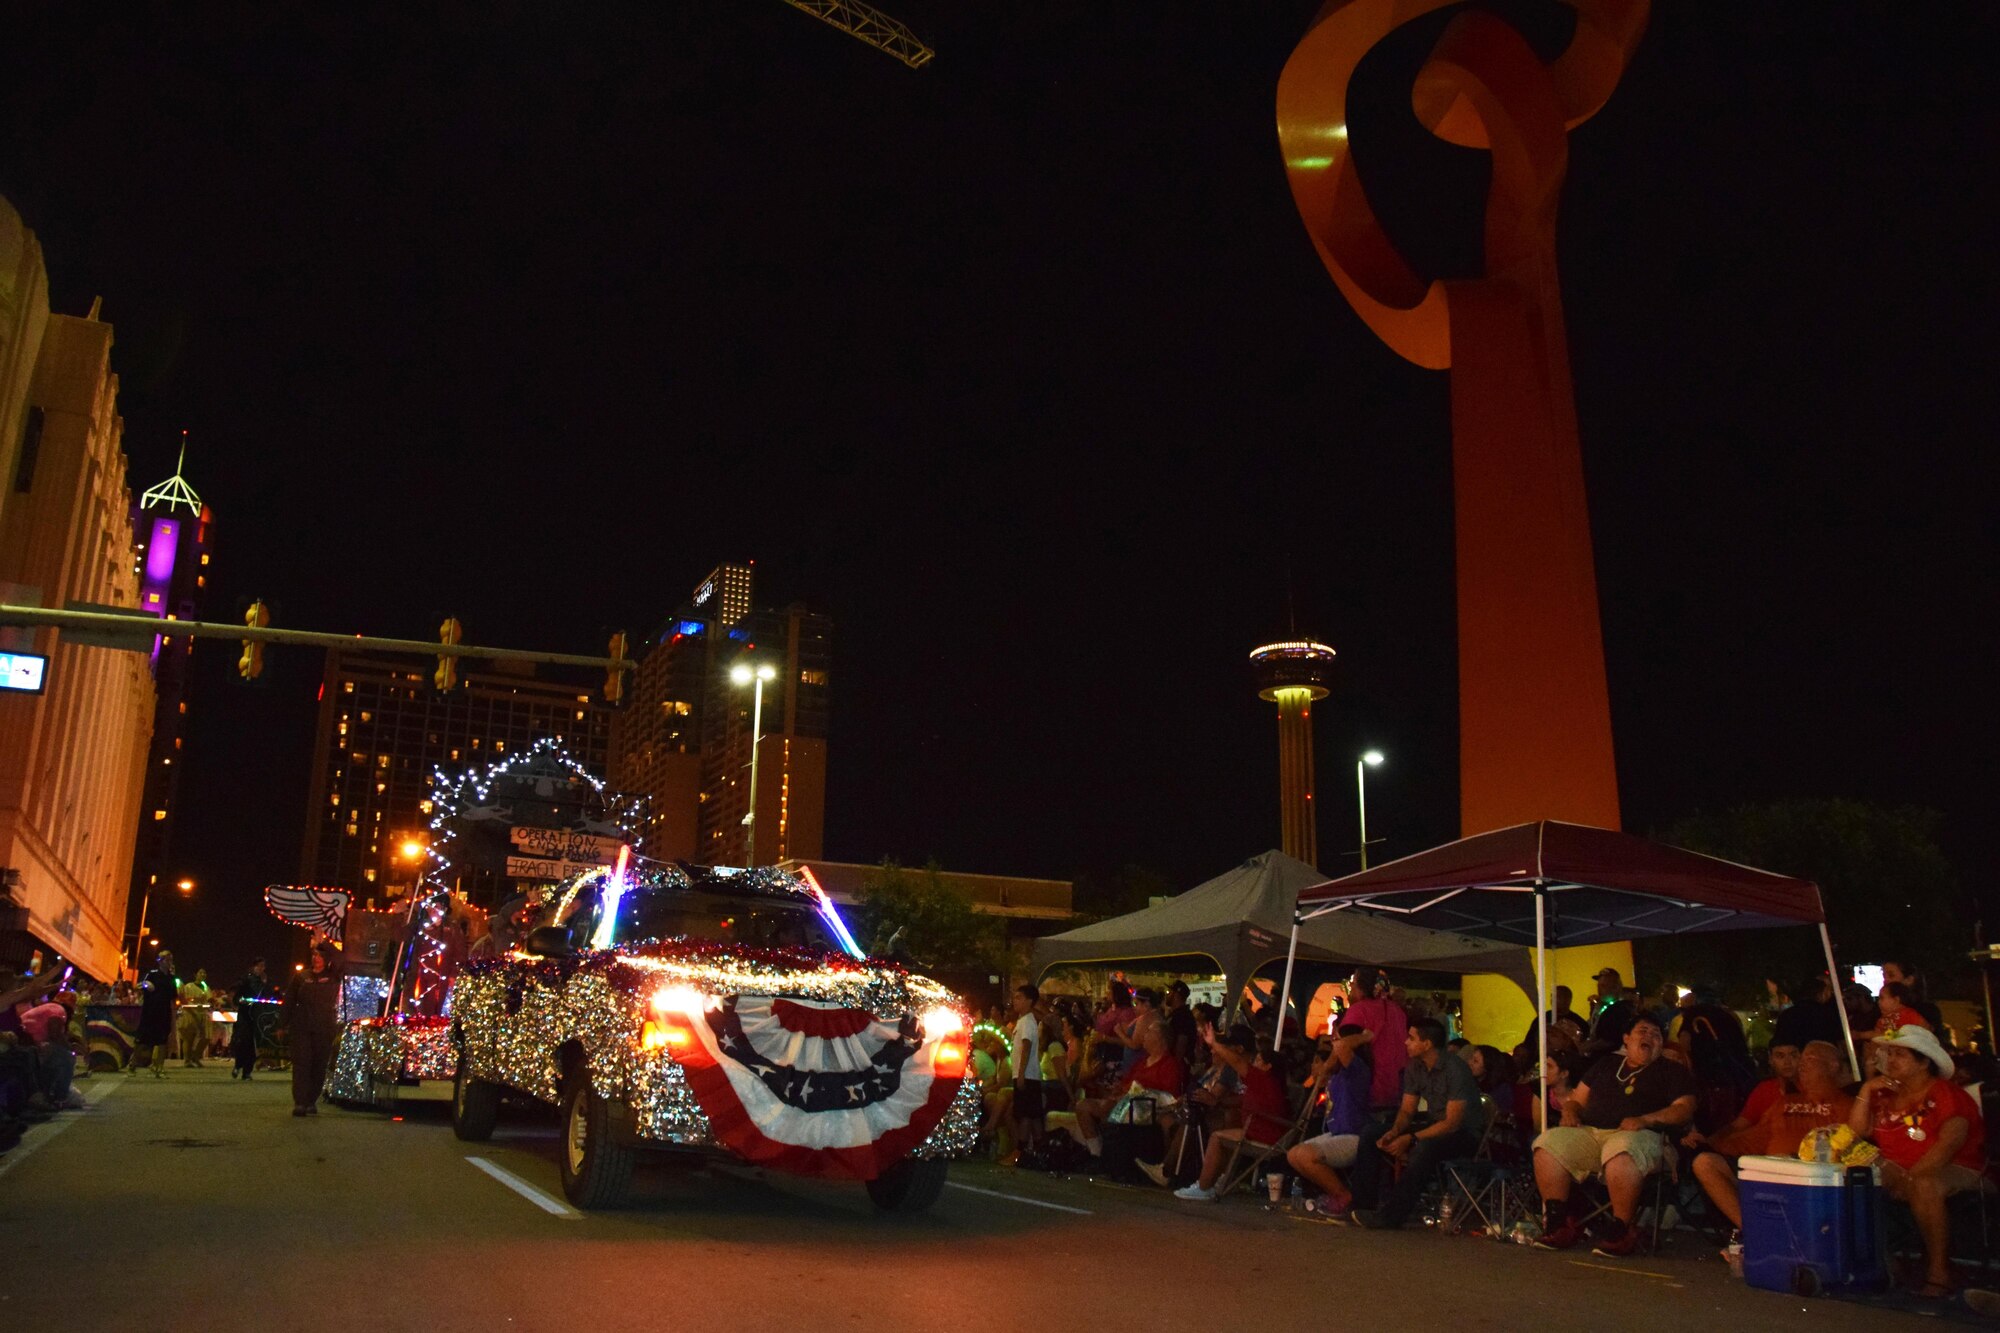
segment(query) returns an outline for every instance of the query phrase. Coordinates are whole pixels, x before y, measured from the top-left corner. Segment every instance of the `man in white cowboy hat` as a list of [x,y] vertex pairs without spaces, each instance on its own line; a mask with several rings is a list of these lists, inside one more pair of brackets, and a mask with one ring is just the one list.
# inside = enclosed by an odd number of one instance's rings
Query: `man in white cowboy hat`
[[1893,1196],[1909,1205],[1924,1243],[1926,1270],[1919,1294],[1936,1297],[1950,1296],[1948,1198],[1955,1193],[1981,1188],[1985,1129],[1980,1109],[1953,1081],[1954,1061],[1931,1031],[1912,1025],[1886,1032],[1873,1041],[1883,1071],[1862,1084],[1849,1117],[1849,1127],[1880,1149],[1883,1184]]

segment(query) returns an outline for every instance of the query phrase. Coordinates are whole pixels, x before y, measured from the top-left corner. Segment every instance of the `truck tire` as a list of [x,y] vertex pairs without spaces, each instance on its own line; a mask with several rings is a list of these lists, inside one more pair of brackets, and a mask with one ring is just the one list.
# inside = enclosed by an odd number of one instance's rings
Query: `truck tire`
[[636,1151],[617,1142],[608,1105],[592,1088],[587,1068],[579,1062],[566,1076],[562,1087],[559,1159],[563,1191],[569,1202],[581,1209],[600,1209],[614,1207],[622,1198],[631,1174]]
[[870,1198],[878,1209],[887,1212],[916,1214],[929,1209],[941,1195],[946,1179],[949,1163],[947,1159],[922,1159],[906,1158],[866,1185]]
[[482,1143],[491,1137],[495,1127],[501,1096],[500,1086],[478,1079],[470,1074],[464,1054],[461,1050],[455,1075],[452,1108],[453,1132],[459,1140]]

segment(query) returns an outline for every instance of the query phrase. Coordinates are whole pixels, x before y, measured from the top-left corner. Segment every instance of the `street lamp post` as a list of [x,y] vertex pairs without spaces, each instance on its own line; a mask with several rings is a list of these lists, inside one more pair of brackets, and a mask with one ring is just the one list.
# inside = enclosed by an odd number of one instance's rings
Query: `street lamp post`
[[1366,751],[1357,761],[1356,768],[1359,826],[1359,868],[1365,871],[1368,867],[1365,785],[1365,772],[1368,767],[1380,766],[1384,761],[1382,753],[1375,750]]
[[768,663],[758,665],[753,669],[748,663],[739,663],[731,668],[730,679],[737,685],[754,683],[752,738],[747,812],[742,822],[746,830],[745,864],[753,869],[756,864],[756,820],[761,722],[762,693],[765,682],[775,679],[776,669]]
[[[142,908],[132,953],[132,967],[135,981],[139,974],[139,962],[143,955],[143,950],[146,945],[146,926],[150,903],[150,895],[153,882],[149,879],[148,887],[142,897]],[[190,895],[196,886],[192,878],[183,878],[177,881],[176,887],[184,896]]]

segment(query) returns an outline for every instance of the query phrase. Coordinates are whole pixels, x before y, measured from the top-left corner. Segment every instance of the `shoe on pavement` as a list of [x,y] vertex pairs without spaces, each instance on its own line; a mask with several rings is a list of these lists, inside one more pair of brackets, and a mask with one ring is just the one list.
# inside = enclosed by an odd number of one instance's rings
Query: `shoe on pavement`
[[304,1117],[310,1113],[308,1108],[296,1106],[292,1109],[291,1114],[295,1117]]
[[1357,1209],[1350,1212],[1349,1217],[1352,1222],[1364,1229],[1375,1230],[1398,1230],[1401,1224],[1390,1219],[1385,1211],[1380,1209]]
[[1135,1167],[1155,1184],[1163,1188],[1170,1187],[1171,1182],[1165,1172],[1163,1163],[1154,1163],[1143,1161],[1135,1161]]
[[1579,1223],[1572,1219],[1565,1221],[1553,1231],[1547,1231],[1534,1241],[1535,1248],[1550,1250],[1566,1250],[1572,1248],[1583,1236],[1583,1229]]
[[1205,1189],[1197,1184],[1191,1184],[1174,1191],[1174,1197],[1187,1201],[1215,1202],[1219,1200],[1220,1194],[1213,1188]]
[[317,1104],[313,1104],[304,1108],[304,1113],[309,1116],[317,1116],[319,1112]]
[[1327,1220],[1342,1223],[1348,1222],[1351,1218],[1353,1199],[1351,1195],[1337,1200],[1327,1193],[1321,1193],[1307,1203],[1307,1210]]
[[1593,1246],[1592,1253],[1598,1256],[1616,1258],[1628,1257],[1637,1249],[1639,1242],[1639,1229],[1627,1223],[1616,1236],[1602,1240]]

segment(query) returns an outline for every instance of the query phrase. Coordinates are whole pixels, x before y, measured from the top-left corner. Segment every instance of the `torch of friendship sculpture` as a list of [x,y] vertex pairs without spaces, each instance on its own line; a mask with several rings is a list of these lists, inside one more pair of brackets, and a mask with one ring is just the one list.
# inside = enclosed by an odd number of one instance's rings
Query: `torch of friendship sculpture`
[[1491,184],[1484,211],[1484,272],[1471,277],[1429,279],[1412,269],[1372,208],[1347,137],[1349,85],[1363,56],[1395,30],[1455,0],[1330,0],[1286,64],[1277,88],[1278,132],[1297,206],[1328,271],[1355,311],[1398,355],[1426,368],[1449,369],[1454,451],[1463,835],[1548,817],[1617,828],[1619,808],[1592,547],[1555,253],[1558,196],[1566,170],[1567,133],[1603,106],[1626,67],[1647,18],[1648,0],[1573,0],[1575,32],[1563,54],[1545,62],[1516,28],[1492,13],[1468,8],[1449,20],[1413,82],[1411,107],[1427,130],[1449,143],[1491,152]]

